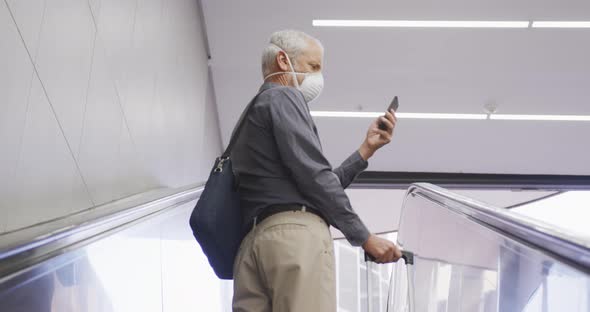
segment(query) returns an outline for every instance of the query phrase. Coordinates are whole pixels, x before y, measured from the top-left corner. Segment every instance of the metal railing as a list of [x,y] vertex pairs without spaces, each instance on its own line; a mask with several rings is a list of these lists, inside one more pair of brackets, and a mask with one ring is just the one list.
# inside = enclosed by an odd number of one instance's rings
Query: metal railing
[[48,259],[80,247],[105,236],[164,212],[183,203],[197,199],[204,187],[202,183],[181,188],[169,189],[161,189],[133,196],[86,211],[65,217],[10,233],[0,235],[0,283],[6,278],[22,270]]
[[590,241],[584,239],[565,229],[550,225],[544,222],[520,215],[505,209],[497,208],[455,193],[434,185],[426,183],[411,184],[406,196],[422,196],[440,204],[457,213],[468,217],[476,222],[500,232],[505,235],[533,246],[540,251],[546,252],[587,272],[590,272]]

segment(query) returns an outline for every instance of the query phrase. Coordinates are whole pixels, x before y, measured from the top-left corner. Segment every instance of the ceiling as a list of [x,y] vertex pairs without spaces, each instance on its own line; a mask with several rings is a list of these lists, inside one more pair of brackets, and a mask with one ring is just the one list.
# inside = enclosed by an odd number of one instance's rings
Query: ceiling
[[[583,0],[552,1],[540,0],[510,1],[506,0],[394,1],[352,1],[346,0],[308,1],[250,1],[202,0],[211,55],[211,66],[223,140],[226,145],[232,129],[241,112],[262,82],[260,71],[260,54],[272,31],[289,28],[302,30],[320,39],[326,49],[324,74],[326,85],[321,97],[311,105],[311,110],[368,111],[383,111],[395,94],[400,97],[400,112],[456,113],[482,113],[484,104],[495,103],[500,114],[557,114],[590,115],[590,29],[412,29],[390,28],[312,28],[312,19],[487,20],[590,20],[590,2]],[[401,119],[396,128],[394,140],[371,160],[368,170],[393,171],[536,174],[567,174],[590,175],[590,122],[470,120],[427,120]],[[315,117],[325,154],[336,166],[360,145],[371,119]]]

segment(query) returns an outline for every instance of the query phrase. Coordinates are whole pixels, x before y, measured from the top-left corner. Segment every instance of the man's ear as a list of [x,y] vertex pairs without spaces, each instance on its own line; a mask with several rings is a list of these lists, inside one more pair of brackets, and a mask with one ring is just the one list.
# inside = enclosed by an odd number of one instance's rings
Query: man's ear
[[276,61],[280,70],[283,71],[289,71],[291,70],[289,65],[286,53],[284,51],[280,51],[277,53],[276,60]]

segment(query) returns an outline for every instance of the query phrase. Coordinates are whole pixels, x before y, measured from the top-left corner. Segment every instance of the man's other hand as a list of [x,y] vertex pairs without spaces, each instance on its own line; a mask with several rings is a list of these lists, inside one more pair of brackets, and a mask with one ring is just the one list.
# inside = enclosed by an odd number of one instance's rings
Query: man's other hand
[[371,234],[367,240],[362,246],[365,251],[374,258],[376,263],[384,263],[397,262],[402,256],[401,249],[392,242],[386,239],[381,238],[375,235]]
[[[386,112],[384,116],[380,116],[372,122],[367,132],[366,138],[359,150],[359,152],[365,161],[372,156],[376,150],[389,143],[392,139],[393,133],[397,120],[395,115],[395,111],[391,110],[388,112]],[[384,130],[379,129],[379,123],[383,123],[386,129]]]

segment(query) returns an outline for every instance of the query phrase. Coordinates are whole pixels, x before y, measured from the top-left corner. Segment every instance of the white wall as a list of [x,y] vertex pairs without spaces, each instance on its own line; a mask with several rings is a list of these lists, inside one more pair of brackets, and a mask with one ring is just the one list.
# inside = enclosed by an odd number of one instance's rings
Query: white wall
[[127,196],[162,186],[180,186],[205,180],[214,158],[221,150],[217,116],[197,3],[191,0],[8,0],[0,3],[0,233],[13,230],[83,210]]

